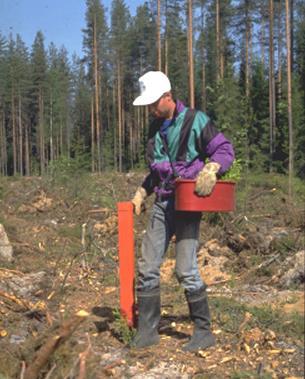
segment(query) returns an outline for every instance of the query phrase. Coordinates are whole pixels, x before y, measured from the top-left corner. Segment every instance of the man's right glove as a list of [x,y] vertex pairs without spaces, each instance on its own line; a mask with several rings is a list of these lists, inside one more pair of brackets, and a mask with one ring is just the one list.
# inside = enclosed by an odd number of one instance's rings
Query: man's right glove
[[133,199],[130,201],[133,203],[134,207],[135,214],[139,216],[141,214],[142,208],[142,207],[147,196],[147,194],[146,190],[142,187],[138,187],[135,194]]
[[217,180],[217,176],[216,175],[219,170],[221,166],[218,163],[214,162],[208,162],[199,173],[196,180],[195,188],[195,192],[200,196],[204,196],[209,195],[212,191],[215,185]]

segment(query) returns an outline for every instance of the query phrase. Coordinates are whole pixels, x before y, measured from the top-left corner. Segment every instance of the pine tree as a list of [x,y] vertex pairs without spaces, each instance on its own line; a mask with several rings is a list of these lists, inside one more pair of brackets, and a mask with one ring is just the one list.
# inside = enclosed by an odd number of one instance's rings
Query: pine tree
[[161,54],[162,56],[161,49],[161,0],[157,0],[157,20],[156,24],[157,36],[157,68],[160,72],[161,71],[162,65]]
[[[222,96],[219,92],[219,88],[223,88],[223,83],[220,82],[233,74],[232,68],[233,60],[233,42],[230,37],[232,25],[232,17],[233,9],[230,0],[221,1],[217,4],[216,0],[210,2],[207,8],[206,34],[206,49],[207,53],[206,76],[207,100],[207,104],[208,113],[215,117],[215,110],[213,105],[216,100],[217,102],[217,95]],[[219,7],[219,15],[220,19],[217,21],[217,15],[218,5]],[[217,37],[217,30],[219,34]]]
[[68,156],[70,155],[71,143],[71,130],[69,115],[70,93],[70,70],[68,57],[68,53],[63,46],[59,51],[52,42],[49,47],[48,54],[49,57],[47,79],[47,93],[48,99],[47,103],[48,107],[48,111],[46,116],[48,128],[49,154],[48,160],[53,160],[64,154]]
[[45,138],[45,131],[46,127],[45,120],[45,110],[47,78],[47,59],[44,44],[44,37],[42,32],[38,30],[32,48],[31,58],[32,84],[33,87],[31,92],[32,98],[32,113],[34,130],[31,132],[35,139],[33,143],[33,147],[36,152],[36,156],[39,164],[40,173],[44,173],[46,163]]
[[7,60],[7,42],[4,36],[2,36],[0,32],[0,175],[8,175],[8,162],[7,141],[6,124],[5,122],[6,116],[5,93],[6,95],[8,65]]
[[251,163],[251,167],[259,171],[267,171],[269,167],[269,116],[268,103],[269,99],[268,90],[268,85],[266,69],[263,62],[258,57],[253,61],[252,78],[252,88],[250,96],[251,106],[253,110],[253,120],[248,131],[249,149],[249,158]]
[[17,175],[17,111],[17,106],[16,101],[17,95],[17,91],[16,74],[17,68],[16,47],[16,43],[11,33],[8,48],[8,59],[9,73],[8,90],[7,95],[9,106],[10,111],[9,116],[9,125],[8,134],[9,148],[8,152],[12,162],[12,171],[13,175]]
[[91,143],[92,153],[92,170],[100,172],[102,169],[103,129],[101,122],[101,100],[102,102],[101,93],[103,92],[101,86],[103,82],[102,73],[103,69],[106,64],[106,60],[105,55],[107,51],[107,26],[104,7],[99,0],[86,0],[86,4],[87,8],[86,13],[86,29],[83,30],[84,34],[83,44],[85,52],[85,60],[88,65],[90,80],[92,88],[92,109],[93,111],[91,115],[92,119]]
[[136,15],[133,17],[129,31],[129,52],[127,59],[126,75],[129,79],[127,83],[129,89],[126,94],[127,96],[126,100],[129,105],[129,112],[132,113],[134,121],[130,126],[132,137],[130,141],[131,149],[131,159],[134,165],[143,165],[144,161],[144,149],[146,133],[147,119],[146,110],[141,107],[132,107],[131,105],[135,94],[139,93],[138,82],[138,78],[147,71],[156,69],[155,62],[159,60],[157,59],[156,38],[156,31],[157,23],[152,9],[146,3],[137,8]]
[[275,138],[276,136],[276,114],[275,91],[275,85],[274,62],[274,0],[269,0],[269,116],[270,138],[270,160],[269,171],[272,172],[273,170],[273,164],[276,142]]
[[28,101],[29,79],[29,64],[28,53],[24,43],[19,35],[17,35],[15,41],[12,35],[10,35],[7,58],[7,71],[6,86],[4,94],[3,93],[6,104],[4,102],[4,109],[8,115],[8,119],[6,135],[8,139],[8,153],[9,157],[8,162],[11,166],[11,171],[9,170],[13,175],[19,174],[24,175],[24,161],[27,162],[25,154],[28,149],[25,142],[26,129],[29,123],[28,116],[26,110]]
[[206,11],[207,13],[206,6],[207,0],[197,0],[195,3],[195,15],[198,8],[199,8],[198,14],[200,15],[196,18],[195,16],[195,30],[198,34],[197,42],[195,41],[195,92],[196,103],[199,108],[206,112],[207,108],[206,83],[206,54],[207,56],[206,48]]
[[30,166],[29,164],[30,160],[29,153],[30,149],[28,136],[30,132],[30,118],[29,109],[30,98],[29,98],[31,82],[30,81],[30,75],[29,54],[24,42],[17,33],[16,40],[16,75],[17,101],[18,117],[17,121],[18,129],[17,136],[18,134],[18,171],[20,175],[24,174],[29,175],[30,171]]
[[[54,160],[86,162],[90,153],[92,171],[111,169],[128,170],[143,164],[148,121],[147,107],[132,107],[132,101],[139,93],[138,78],[147,71],[161,69],[171,78],[174,96],[192,106],[192,90],[189,91],[188,48],[190,19],[186,16],[192,13],[195,77],[195,105],[208,113],[218,126],[233,142],[238,157],[248,162],[251,169],[284,173],[291,172],[292,156],[295,174],[304,178],[305,166],[305,22],[305,6],[302,0],[288,1],[292,34],[285,39],[285,0],[260,0],[253,2],[246,0],[195,0],[187,2],[180,0],[148,1],[139,6],[134,17],[130,16],[128,8],[123,0],[116,0],[111,3],[110,29],[107,24],[105,10],[100,0],[86,0],[86,26],[83,44],[85,54],[83,59],[74,56],[72,64],[64,47],[59,48],[52,43],[45,52],[43,33],[37,32],[30,56],[21,36],[0,37],[0,175],[41,173],[57,164]],[[286,59],[286,43],[291,40],[291,57]],[[289,72],[291,72],[291,102],[289,98]],[[289,131],[292,127],[294,132],[293,146]],[[287,60],[292,62],[291,69],[286,70]],[[193,5],[193,12],[188,11],[187,5]]]
[[251,77],[253,54],[252,50],[253,40],[253,27],[255,15],[254,11],[255,9],[255,4],[248,0],[244,0],[239,2],[235,9],[234,22],[237,35],[240,35],[240,41],[238,41],[240,45],[240,56],[242,68],[242,79],[243,79],[240,83],[243,92],[247,99],[249,99],[250,92],[251,86]]
[[290,34],[291,32],[290,15],[289,0],[285,0],[286,16],[286,31],[287,53],[287,88],[288,116],[289,152],[289,162],[288,166],[289,182],[289,189],[288,187],[289,194],[290,199],[292,195],[292,182],[294,162],[294,152],[293,137],[292,110],[291,77],[291,38]]
[[72,123],[74,127],[73,130],[73,140],[77,142],[87,153],[90,151],[90,146],[91,142],[90,135],[90,112],[91,90],[89,81],[87,75],[86,76],[85,64],[80,58],[73,54],[72,60],[71,75],[71,99],[72,97],[71,113]]
[[113,59],[112,63],[115,74],[114,78],[114,87],[116,103],[116,109],[118,130],[117,133],[118,138],[117,142],[118,150],[118,168],[120,172],[123,170],[123,155],[125,156],[129,153],[126,151],[127,154],[123,154],[126,145],[125,142],[125,122],[126,118],[125,111],[124,95],[125,91],[125,79],[126,69],[128,40],[127,39],[130,23],[130,15],[125,3],[124,0],[116,0],[112,2],[111,15],[111,43],[113,54]]
[[188,0],[188,13],[187,11],[188,17],[188,61],[189,71],[188,69],[189,75],[189,104],[191,108],[194,108],[195,104],[194,93],[194,73],[193,52],[193,4],[192,0]]
[[188,66],[187,43],[186,25],[185,20],[186,11],[183,7],[184,5],[181,0],[167,0],[166,15],[166,36],[168,49],[167,50],[167,55],[165,58],[168,68],[168,74],[173,84],[175,97],[179,98],[185,101],[190,102],[186,95],[188,92]]
[[296,27],[297,27],[295,35],[296,39],[295,60],[296,64],[296,68],[295,72],[299,77],[300,81],[299,82],[299,89],[303,95],[304,103],[304,109],[305,107],[305,6],[304,2],[300,1],[296,4],[297,15],[298,15],[296,22]]
[[304,149],[305,143],[305,73],[305,5],[303,1],[298,1],[295,5],[297,18],[296,19],[295,44],[296,48],[295,55],[295,71],[293,76],[292,91],[293,122],[295,133],[295,162],[296,174],[304,179],[305,179],[305,153]]

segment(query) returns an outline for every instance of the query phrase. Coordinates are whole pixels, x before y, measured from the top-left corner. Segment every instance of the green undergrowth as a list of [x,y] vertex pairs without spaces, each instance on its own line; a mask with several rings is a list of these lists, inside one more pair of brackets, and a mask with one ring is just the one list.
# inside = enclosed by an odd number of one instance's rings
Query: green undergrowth
[[81,225],[78,224],[70,226],[71,225],[63,225],[58,228],[58,235],[65,238],[74,238],[80,240],[81,238]]
[[132,341],[137,331],[133,328],[128,326],[126,319],[122,316],[120,310],[116,308],[116,309],[113,310],[114,321],[113,325],[115,333],[120,340],[126,345],[129,345]]
[[272,375],[269,373],[258,374],[257,372],[253,371],[247,371],[241,370],[243,371],[235,371],[230,377],[230,379],[272,379]]
[[273,309],[269,306],[255,307],[242,304],[234,300],[220,297],[210,299],[213,317],[220,328],[229,333],[236,334],[245,317],[245,313],[249,312],[252,316],[246,325],[246,328],[250,329],[256,327],[258,327],[263,330],[271,329],[276,333],[283,336],[294,338],[298,340],[303,340],[304,336],[304,316],[297,313],[294,313],[290,315],[284,313],[279,309]]
[[0,183],[0,202],[3,198],[4,194],[4,185],[1,181]]
[[[61,198],[66,200],[70,204],[76,201],[86,203],[92,204],[92,206],[106,208],[116,210],[116,203],[120,201],[129,201],[133,192],[126,190],[130,187],[126,185],[125,174],[120,174],[116,172],[103,172],[100,174],[93,174],[82,171],[77,171],[77,174],[69,175],[65,172],[61,173],[58,169],[54,174],[43,177],[43,184],[47,193],[60,194]],[[133,191],[136,187],[134,185]]]
[[[259,199],[264,202],[267,207],[271,205],[268,201],[273,198],[281,200],[282,205],[283,204],[288,201],[288,175],[277,174],[271,173],[272,174],[255,172],[249,172],[251,173],[241,175],[238,185],[238,197],[241,203],[246,200],[255,201],[253,200]],[[305,181],[295,177],[292,182],[292,204],[301,204],[304,208],[305,196]]]

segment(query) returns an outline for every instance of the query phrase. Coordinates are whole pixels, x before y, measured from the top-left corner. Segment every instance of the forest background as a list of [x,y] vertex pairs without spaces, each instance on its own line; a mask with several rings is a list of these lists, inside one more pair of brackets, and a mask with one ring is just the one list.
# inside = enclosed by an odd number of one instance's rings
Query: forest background
[[188,0],[161,0],[144,2],[132,17],[124,0],[113,0],[109,15],[101,0],[86,0],[86,26],[83,31],[83,57],[73,55],[71,59],[65,46],[58,47],[53,43],[45,47],[43,32],[38,31],[32,46],[26,46],[21,35],[0,35],[0,174],[26,176],[53,173],[69,167],[73,172],[82,170],[96,172],[116,170],[120,172],[143,168],[145,164],[145,144],[149,119],[147,109],[131,105],[139,91],[137,79],[148,70],[162,70],[170,77],[175,98],[206,112],[233,143],[238,157],[250,172],[262,172],[289,173],[290,183],[293,175],[305,179],[305,3],[301,0]]

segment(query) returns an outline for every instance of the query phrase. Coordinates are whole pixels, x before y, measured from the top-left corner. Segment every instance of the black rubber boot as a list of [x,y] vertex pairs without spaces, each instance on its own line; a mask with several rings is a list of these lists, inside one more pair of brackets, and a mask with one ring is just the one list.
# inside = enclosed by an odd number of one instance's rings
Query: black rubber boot
[[187,344],[183,346],[182,350],[187,351],[194,352],[200,350],[206,349],[211,346],[215,345],[215,339],[210,329],[210,315],[207,297],[207,294],[204,287],[200,288],[202,289],[192,292],[186,292],[186,296],[188,303],[190,314],[191,319],[194,323],[194,331],[192,336],[190,340]]
[[160,290],[161,289],[157,288],[149,291],[138,291],[137,295],[138,303],[138,327],[136,335],[131,343],[131,347],[136,348],[140,348],[147,347],[153,345],[158,344],[160,339],[158,332],[158,327],[160,319]]

